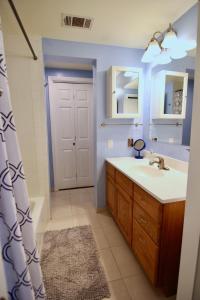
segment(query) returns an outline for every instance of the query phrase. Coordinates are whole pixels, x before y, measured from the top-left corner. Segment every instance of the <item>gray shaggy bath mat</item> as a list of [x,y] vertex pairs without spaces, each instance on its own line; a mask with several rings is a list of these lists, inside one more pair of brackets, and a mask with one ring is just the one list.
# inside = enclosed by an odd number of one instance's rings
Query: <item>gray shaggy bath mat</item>
[[100,300],[111,297],[103,269],[98,257],[96,245],[90,226],[81,226],[67,229],[52,231],[47,231],[44,236],[44,241],[41,258],[41,264],[46,291],[48,300]]

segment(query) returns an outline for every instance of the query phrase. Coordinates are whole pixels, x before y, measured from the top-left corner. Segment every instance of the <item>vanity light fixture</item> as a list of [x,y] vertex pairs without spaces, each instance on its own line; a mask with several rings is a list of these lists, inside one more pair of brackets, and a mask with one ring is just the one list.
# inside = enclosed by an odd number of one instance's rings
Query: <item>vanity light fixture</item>
[[155,32],[152,37],[144,54],[142,58],[142,62],[147,63],[149,63],[153,61],[155,57],[159,55],[160,54],[162,50],[159,42],[157,36],[159,36],[163,33],[159,32]]
[[170,56],[171,56],[170,53],[171,52],[167,49],[163,49],[160,55],[158,55],[155,59],[155,63],[158,64],[162,64],[160,65],[164,64],[167,64],[171,62],[172,60]]
[[183,58],[188,55],[187,54],[187,53],[184,49],[174,48],[170,50],[170,57],[173,59],[178,59]]
[[177,34],[175,30],[173,28],[171,23],[170,23],[166,33],[163,40],[161,44],[162,48],[167,49],[171,49],[176,46],[177,40],[178,40],[177,38]]
[[154,33],[153,37],[149,43],[147,51],[149,55],[156,56],[154,55],[159,55],[161,53],[161,49],[158,39],[156,38],[156,34],[160,34],[161,33],[158,32]]
[[169,24],[169,26],[165,34],[164,34],[160,32],[159,31],[154,33],[152,38],[149,43],[148,46],[143,55],[142,60],[143,63],[166,64],[170,63],[173,59],[179,59],[184,57],[187,55],[187,51],[189,51],[195,48],[196,48],[196,41],[194,40],[179,39],[177,36],[177,33],[172,26],[172,24]]
[[189,51],[195,49],[197,47],[197,43],[196,40],[189,40],[183,39],[179,39],[178,42],[179,47],[185,50],[185,51]]

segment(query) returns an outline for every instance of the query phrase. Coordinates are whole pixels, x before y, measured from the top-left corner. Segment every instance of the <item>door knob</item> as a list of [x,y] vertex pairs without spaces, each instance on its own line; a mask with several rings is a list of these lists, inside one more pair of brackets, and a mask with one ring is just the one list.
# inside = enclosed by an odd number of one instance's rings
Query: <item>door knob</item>
[[76,145],[74,141],[73,144],[74,147]]

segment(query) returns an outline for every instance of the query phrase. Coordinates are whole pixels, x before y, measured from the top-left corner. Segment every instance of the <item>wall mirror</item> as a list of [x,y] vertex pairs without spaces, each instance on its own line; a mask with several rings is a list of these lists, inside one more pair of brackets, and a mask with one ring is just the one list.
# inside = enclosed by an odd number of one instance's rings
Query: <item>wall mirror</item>
[[195,66],[195,61],[196,51],[192,50],[188,56],[178,60],[173,60],[169,65],[160,65],[152,68],[152,86],[156,84],[158,88],[151,96],[151,108],[149,130],[150,141],[169,143],[190,146],[190,139],[192,114],[194,82]]
[[171,75],[166,75],[165,88],[164,107],[164,114],[171,115],[181,115],[183,111],[183,106],[184,98],[183,94],[184,86],[184,76],[178,76],[180,75],[175,76]]
[[141,69],[136,68],[118,67],[113,66],[109,70],[107,76],[107,89],[108,111],[108,117],[113,118],[137,118],[140,116],[141,96]]
[[125,71],[116,71],[116,94],[117,110],[117,114],[134,114],[138,113],[138,93],[139,77],[139,73],[137,72]]

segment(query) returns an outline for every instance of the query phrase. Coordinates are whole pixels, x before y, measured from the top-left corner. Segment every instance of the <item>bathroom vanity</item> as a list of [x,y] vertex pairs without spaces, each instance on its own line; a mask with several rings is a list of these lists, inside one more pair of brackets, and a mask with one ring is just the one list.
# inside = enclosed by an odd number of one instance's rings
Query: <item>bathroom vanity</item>
[[187,174],[181,171],[170,169],[170,171],[160,170],[157,168],[149,165],[149,159],[144,159],[139,161],[133,158],[113,158],[107,159],[106,166],[107,200],[107,205],[114,219],[130,247],[135,255],[150,281],[156,287],[161,287],[167,296],[175,294],[177,287],[180,257],[182,237],[184,214],[187,179]]

